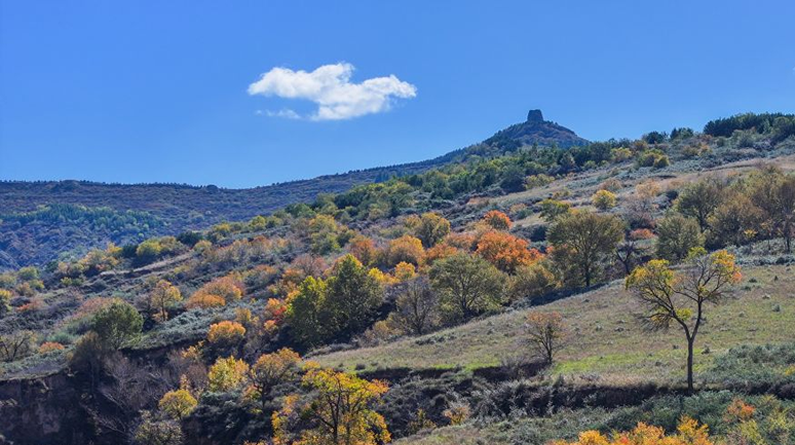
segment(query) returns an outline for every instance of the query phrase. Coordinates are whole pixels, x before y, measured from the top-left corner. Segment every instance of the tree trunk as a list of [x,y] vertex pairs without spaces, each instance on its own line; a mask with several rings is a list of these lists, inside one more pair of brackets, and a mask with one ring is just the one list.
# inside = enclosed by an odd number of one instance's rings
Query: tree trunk
[[693,359],[694,339],[688,339],[688,345],[687,368],[687,389],[689,394],[692,394],[694,391],[693,376]]

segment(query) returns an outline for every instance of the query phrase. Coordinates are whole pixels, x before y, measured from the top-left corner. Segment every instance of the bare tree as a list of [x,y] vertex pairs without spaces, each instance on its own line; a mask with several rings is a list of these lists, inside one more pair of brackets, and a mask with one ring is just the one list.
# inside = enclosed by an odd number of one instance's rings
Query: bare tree
[[8,334],[0,335],[0,360],[10,362],[24,357],[30,354],[33,350],[35,339],[35,333],[25,330],[21,330]]
[[396,310],[392,315],[392,321],[396,323],[401,329],[415,335],[421,335],[428,332],[434,326],[438,323],[439,319],[438,308],[438,299],[436,294],[431,288],[426,278],[420,277],[407,283],[405,288],[398,297]]
[[98,393],[106,403],[110,404],[113,408],[101,407],[96,404],[87,408],[95,424],[100,431],[114,433],[124,437],[132,437],[136,424],[135,420],[142,410],[155,407],[158,400],[169,388],[178,385],[178,380],[169,371],[156,368],[142,368],[117,352],[107,356],[103,362],[102,368],[108,382],[100,384]]
[[525,327],[527,339],[530,345],[545,362],[549,364],[553,363],[555,354],[563,347],[567,335],[564,322],[561,314],[557,312],[530,312],[527,317]]

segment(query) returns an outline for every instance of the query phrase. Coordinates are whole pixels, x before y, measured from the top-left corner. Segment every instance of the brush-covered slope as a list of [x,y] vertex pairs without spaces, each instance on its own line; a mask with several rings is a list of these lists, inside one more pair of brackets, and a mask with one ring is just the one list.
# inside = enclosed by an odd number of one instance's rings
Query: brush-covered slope
[[[494,157],[456,153],[458,161],[426,172],[363,185],[254,218],[214,225],[196,233],[152,238],[121,248],[110,246],[37,269],[29,266],[0,275],[0,433],[15,443],[131,443],[134,436],[153,431],[171,432],[199,445],[271,442],[276,434],[273,413],[283,409],[289,434],[310,434],[323,428],[306,416],[291,417],[291,404],[317,400],[315,369],[355,384],[357,378],[387,380],[367,387],[379,393],[367,406],[380,416],[394,439],[409,443],[544,443],[556,439],[574,439],[582,429],[626,430],[643,420],[673,431],[682,415],[697,417],[719,441],[733,432],[726,414],[736,399],[755,406],[762,434],[775,434],[779,419],[795,424],[795,333],[792,329],[795,258],[785,244],[794,236],[791,191],[795,189],[795,137],[795,116],[737,116],[717,125],[729,138],[686,129],[566,148],[493,146]],[[703,248],[733,271],[722,304],[709,306],[695,346],[695,395],[685,394],[685,342],[681,331],[647,332],[637,318],[645,310],[621,282],[633,269],[659,257],[669,259],[675,275],[694,269],[688,254]],[[529,312],[558,313],[570,335],[551,366],[529,348],[525,322]],[[98,229],[123,231],[159,222],[137,213],[65,209],[37,214],[62,229],[61,217],[93,222]],[[563,230],[577,221],[595,222],[614,235],[602,240],[590,286],[572,245],[585,230]],[[285,347],[300,353],[306,365],[259,389],[247,369],[270,369],[293,356]],[[456,283],[475,277],[481,302],[462,310]],[[419,333],[410,316],[416,297],[430,316]],[[707,202],[703,228],[693,215],[700,202]],[[177,416],[168,407],[175,399],[186,403]]]
[[17,268],[29,265],[42,265],[61,256],[82,255],[90,248],[103,247],[110,241],[118,245],[138,243],[151,236],[176,235],[187,230],[199,230],[223,221],[238,221],[273,212],[289,204],[311,202],[321,193],[341,193],[357,185],[384,181],[391,177],[412,175],[449,164],[462,162],[472,155],[493,156],[528,145],[568,147],[588,143],[568,129],[543,119],[540,110],[531,110],[527,121],[500,131],[486,141],[425,161],[353,171],[309,179],[247,189],[225,189],[210,185],[200,187],[174,184],[108,184],[80,181],[0,182],[0,270]]

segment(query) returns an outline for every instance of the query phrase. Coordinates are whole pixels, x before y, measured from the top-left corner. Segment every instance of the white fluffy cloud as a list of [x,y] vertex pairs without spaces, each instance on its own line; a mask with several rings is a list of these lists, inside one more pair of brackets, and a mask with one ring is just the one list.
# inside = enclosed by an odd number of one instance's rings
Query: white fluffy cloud
[[[260,79],[248,86],[248,94],[253,95],[275,96],[288,99],[301,99],[313,102],[318,106],[316,112],[306,117],[312,120],[342,120],[387,111],[395,98],[412,98],[416,96],[416,87],[409,83],[402,81],[393,75],[368,79],[360,83],[352,83],[350,79],[355,68],[347,62],[321,66],[311,72],[277,67],[261,75]],[[266,112],[268,116],[300,118],[293,110],[285,109],[277,112]]]

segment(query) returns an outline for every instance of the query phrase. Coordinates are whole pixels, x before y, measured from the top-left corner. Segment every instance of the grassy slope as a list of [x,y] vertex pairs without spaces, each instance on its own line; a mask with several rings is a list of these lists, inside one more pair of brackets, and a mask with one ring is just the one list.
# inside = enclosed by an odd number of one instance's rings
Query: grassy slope
[[[633,318],[641,309],[618,281],[602,288],[534,308],[545,311],[561,311],[573,331],[568,346],[560,354],[558,363],[551,372],[574,377],[598,378],[603,384],[642,381],[671,382],[680,380],[684,371],[685,352],[681,332],[673,330],[668,333],[645,333]],[[353,370],[358,365],[365,365],[366,369],[406,367],[413,368],[448,368],[461,367],[469,369],[498,365],[504,359],[527,353],[522,343],[523,320],[529,310],[519,310],[487,318],[418,338],[405,339],[377,347],[343,351],[316,357],[322,364]],[[710,364],[714,354],[743,343],[759,344],[792,340],[795,336],[792,321],[795,317],[795,274],[790,266],[746,267],[743,283],[736,288],[732,299],[721,306],[708,309],[708,321],[699,335],[697,346],[696,371]],[[703,352],[708,344],[711,353]]]

